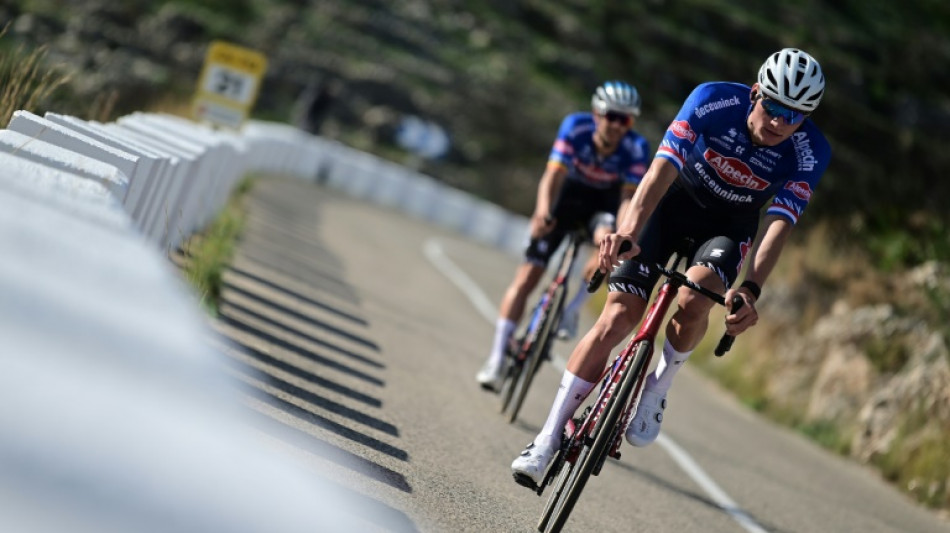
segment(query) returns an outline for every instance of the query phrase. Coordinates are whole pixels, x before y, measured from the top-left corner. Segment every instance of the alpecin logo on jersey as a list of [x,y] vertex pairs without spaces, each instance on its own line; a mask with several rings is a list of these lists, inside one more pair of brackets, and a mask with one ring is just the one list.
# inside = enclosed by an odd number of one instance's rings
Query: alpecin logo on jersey
[[814,170],[814,166],[818,161],[814,154],[814,152],[811,148],[808,134],[805,132],[797,132],[792,136],[798,162],[798,170],[809,171]]
[[688,140],[690,143],[694,143],[696,139],[696,133],[692,130],[688,121],[683,120],[679,120],[671,123],[669,130],[676,137]]
[[812,190],[809,183],[802,181],[797,182],[788,182],[784,188],[792,192],[795,196],[804,201],[809,201],[813,191]]
[[732,186],[747,188],[758,191],[764,190],[769,184],[767,181],[755,175],[749,166],[744,162],[736,158],[724,156],[711,149],[707,148],[704,154],[704,158],[716,171],[719,176]]

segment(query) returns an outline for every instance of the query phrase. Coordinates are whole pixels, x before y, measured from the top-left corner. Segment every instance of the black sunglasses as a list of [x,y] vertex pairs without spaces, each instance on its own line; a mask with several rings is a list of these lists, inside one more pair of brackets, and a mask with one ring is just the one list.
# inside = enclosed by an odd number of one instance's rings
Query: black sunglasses
[[762,106],[766,113],[773,119],[781,117],[787,125],[795,125],[803,121],[811,113],[805,113],[788,107],[765,96],[761,96]]
[[630,126],[633,121],[633,117],[630,115],[618,112],[612,111],[608,111],[600,116],[604,118],[609,122],[617,122],[624,126]]

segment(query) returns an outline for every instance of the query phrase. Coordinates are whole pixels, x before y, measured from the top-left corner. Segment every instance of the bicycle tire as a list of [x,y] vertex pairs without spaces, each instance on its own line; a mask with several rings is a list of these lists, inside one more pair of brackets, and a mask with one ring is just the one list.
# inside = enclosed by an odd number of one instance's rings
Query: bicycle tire
[[[552,492],[549,496],[537,525],[538,532],[544,532],[547,526],[559,500],[565,486],[567,478],[569,477],[575,466],[565,461],[554,484]],[[563,449],[561,453],[565,453]]]
[[[639,378],[636,372],[628,372],[622,378],[620,388],[607,401],[598,421],[592,431],[592,443],[584,444],[573,469],[566,483],[560,505],[556,507],[548,523],[550,527],[546,533],[556,533],[561,531],[594,470],[599,466],[613,443],[616,436],[615,429],[630,400],[630,396]],[[650,343],[641,341],[634,347],[635,353],[631,370],[635,369],[646,354],[646,350],[650,348]]]
[[551,300],[551,304],[539,327],[539,333],[523,366],[514,387],[512,402],[509,408],[507,420],[510,424],[516,420],[528,391],[545,353],[553,336],[553,330],[556,320],[560,315],[566,295],[566,285],[559,285],[555,290]]
[[[500,392],[501,402],[499,413],[503,414],[507,411],[514,389],[518,374],[520,373],[520,368],[523,364],[518,362],[518,354],[507,353],[505,358],[502,384]],[[517,345],[520,351],[527,333],[518,340]]]

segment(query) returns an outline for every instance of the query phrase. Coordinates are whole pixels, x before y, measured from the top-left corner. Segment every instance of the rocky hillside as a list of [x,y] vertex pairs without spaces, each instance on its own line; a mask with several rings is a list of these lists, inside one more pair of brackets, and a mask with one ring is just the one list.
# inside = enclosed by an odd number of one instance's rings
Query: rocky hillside
[[878,468],[883,475],[930,506],[946,509],[950,507],[948,463],[950,459],[950,355],[945,328],[936,327],[920,313],[903,308],[913,302],[921,306],[936,295],[945,300],[950,294],[950,273],[934,261],[899,276],[889,277],[888,289],[901,296],[872,302],[839,293],[829,293],[822,304],[804,296],[798,276],[782,277],[771,283],[759,306],[764,322],[740,342],[733,361],[705,360],[703,366],[739,393],[748,404],[782,422],[795,427],[832,450]]
[[[743,341],[745,353],[710,368],[754,407],[796,427],[839,452],[871,464],[932,507],[950,507],[950,407],[947,346],[950,318],[948,211],[950,180],[936,179],[950,163],[946,132],[950,130],[950,2],[897,3],[880,0],[770,4],[746,0],[611,2],[595,0],[542,1],[362,0],[331,2],[312,0],[8,0],[0,5],[0,20],[11,23],[0,54],[19,44],[48,47],[48,60],[72,72],[72,80],[38,111],[49,109],[104,121],[132,111],[180,105],[191,97],[209,41],[221,38],[265,52],[270,65],[255,113],[260,118],[291,121],[355,146],[417,167],[441,180],[517,211],[528,213],[556,126],[565,113],[588,106],[590,90],[605,79],[621,78],[638,85],[646,104],[637,128],[655,145],[685,95],[699,82],[717,78],[750,82],[765,55],[784,46],[803,46],[821,60],[830,84],[827,96],[814,119],[827,132],[835,151],[834,162],[797,234],[796,249],[767,288],[759,343]],[[399,125],[406,116],[417,116],[442,126],[451,140],[449,152],[436,160],[413,157],[396,143]],[[303,111],[319,93],[323,95],[308,122]]]

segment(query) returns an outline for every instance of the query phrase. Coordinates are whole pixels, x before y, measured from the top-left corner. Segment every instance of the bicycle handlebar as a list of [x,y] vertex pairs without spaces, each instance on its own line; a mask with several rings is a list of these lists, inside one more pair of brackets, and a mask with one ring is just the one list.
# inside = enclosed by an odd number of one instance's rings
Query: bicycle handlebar
[[[594,273],[589,281],[588,280],[587,291],[590,293],[596,292],[606,275],[603,271],[597,269]],[[626,252],[630,250],[632,246],[631,241],[625,241],[621,243],[618,253],[618,255]]]
[[[721,338],[714,351],[714,354],[718,357],[720,357],[730,350],[736,337],[729,334],[724,334]],[[739,295],[734,295],[732,302],[732,313],[736,313],[744,305],[744,301]]]
[[587,287],[587,292],[592,293],[596,292],[605,277],[604,273],[598,269],[594,273],[591,278],[588,282]]
[[[657,264],[656,266],[661,273],[669,278],[677,280],[678,283],[702,294],[720,305],[725,306],[725,300],[722,295],[698,285],[687,278],[683,273],[669,270],[665,266]],[[714,353],[718,358],[730,350],[735,339],[734,335],[724,334],[715,348]],[[588,292],[592,293],[596,291],[607,275],[599,269],[594,272],[587,286]],[[731,313],[736,313],[744,304],[744,300],[736,294],[732,301]],[[628,241],[624,241],[619,248],[618,255],[630,250],[632,244]]]

